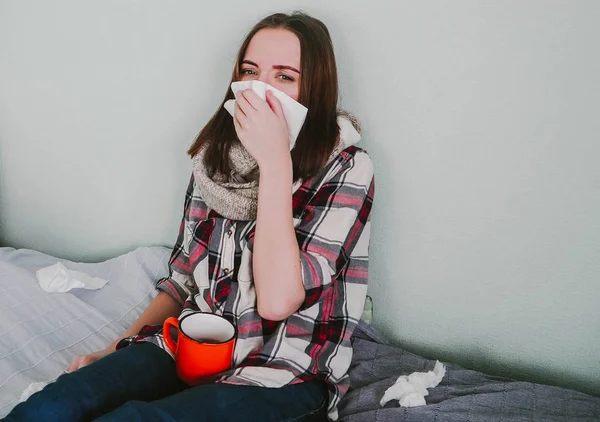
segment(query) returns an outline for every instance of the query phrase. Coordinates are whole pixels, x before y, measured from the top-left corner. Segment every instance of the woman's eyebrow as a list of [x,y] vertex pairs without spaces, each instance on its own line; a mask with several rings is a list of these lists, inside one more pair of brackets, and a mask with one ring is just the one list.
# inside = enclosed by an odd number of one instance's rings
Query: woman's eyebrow
[[255,63],[249,60],[245,59],[242,62],[242,64],[247,64],[251,65],[255,67],[257,67],[259,66]]
[[273,68],[276,69],[285,69],[293,71],[299,74],[300,74],[300,71],[295,68],[291,66],[285,65],[274,65]]
[[[299,74],[300,74],[300,71],[295,68],[291,66],[285,65],[273,65],[274,70],[275,69],[284,69],[293,71]],[[254,62],[250,60],[246,59],[242,60],[242,64],[247,64],[258,68],[259,66]]]

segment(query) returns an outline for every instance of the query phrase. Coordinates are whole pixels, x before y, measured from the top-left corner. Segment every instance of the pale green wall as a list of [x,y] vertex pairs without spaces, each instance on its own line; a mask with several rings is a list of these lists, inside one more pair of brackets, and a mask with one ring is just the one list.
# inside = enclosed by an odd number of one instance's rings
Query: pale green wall
[[374,299],[375,323],[395,342],[434,358],[451,359],[475,368],[574,387],[600,396],[600,170],[600,2],[591,1],[306,1],[219,2],[138,0],[54,1],[0,0],[0,236],[10,243],[72,258],[99,259],[139,246],[174,242],[190,165],[184,152],[223,96],[235,51],[245,30],[265,12],[300,7],[321,17],[331,29],[338,55],[343,105],[362,119],[365,143],[376,164],[377,189],[372,246],[371,294]]

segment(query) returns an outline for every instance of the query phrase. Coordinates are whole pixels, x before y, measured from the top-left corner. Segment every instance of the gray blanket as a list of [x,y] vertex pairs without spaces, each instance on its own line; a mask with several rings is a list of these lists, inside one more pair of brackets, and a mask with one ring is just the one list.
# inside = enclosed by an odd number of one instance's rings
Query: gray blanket
[[451,363],[444,363],[447,369],[445,377],[437,387],[429,390],[425,407],[400,408],[397,400],[392,400],[383,407],[378,404],[386,389],[392,385],[400,375],[407,375],[413,372],[432,370],[435,362],[392,346],[372,327],[361,322],[354,333],[354,355],[350,373],[352,387],[339,405],[339,416],[341,421],[356,422],[397,421],[401,422],[434,421],[469,422],[530,421],[600,421],[600,398],[563,388],[518,381],[468,370]]

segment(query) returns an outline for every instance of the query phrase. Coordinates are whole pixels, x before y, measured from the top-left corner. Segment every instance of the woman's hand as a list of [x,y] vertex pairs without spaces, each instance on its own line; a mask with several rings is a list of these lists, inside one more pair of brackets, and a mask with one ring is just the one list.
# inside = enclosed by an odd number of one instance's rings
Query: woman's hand
[[73,372],[98,360],[116,351],[116,346],[121,339],[136,335],[145,325],[162,325],[166,318],[180,315],[182,308],[181,304],[169,294],[162,291],[150,302],[148,306],[130,327],[117,339],[110,344],[105,349],[87,355],[77,356],[69,366],[65,372]]
[[101,351],[99,351],[86,355],[77,356],[66,370],[67,373],[73,372],[98,360],[114,352],[114,348],[112,345]]
[[287,125],[280,102],[275,97],[269,90],[266,94],[266,103],[251,90],[243,90],[237,98],[234,114],[234,125],[238,136],[244,147],[257,162],[261,171],[266,167],[276,166],[279,170],[283,164],[291,170],[291,156],[289,148],[289,138]]

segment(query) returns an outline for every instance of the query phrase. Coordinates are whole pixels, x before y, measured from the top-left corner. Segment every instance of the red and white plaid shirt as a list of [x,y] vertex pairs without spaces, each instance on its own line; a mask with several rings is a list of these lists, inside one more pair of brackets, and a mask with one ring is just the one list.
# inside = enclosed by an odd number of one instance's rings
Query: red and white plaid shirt
[[[269,387],[279,387],[318,378],[326,382],[329,388],[329,417],[337,420],[337,405],[349,387],[348,369],[352,358],[351,335],[362,314],[367,291],[370,217],[374,191],[373,162],[364,150],[351,146],[340,153],[317,176],[297,186],[293,194],[293,220],[300,251],[302,274],[306,297],[300,309],[284,321],[271,321],[261,318],[257,310],[256,292],[253,280],[252,261],[255,221],[235,221],[224,218],[206,206],[192,177],[186,194],[184,214],[178,238],[170,260],[170,276],[158,281],[157,288],[169,294],[185,307],[180,317],[195,311],[211,312],[223,316],[236,326],[238,335],[234,355],[234,368],[221,374],[212,381]],[[150,341],[167,350],[159,327],[145,327],[138,336],[124,340],[119,346],[138,341]]]

